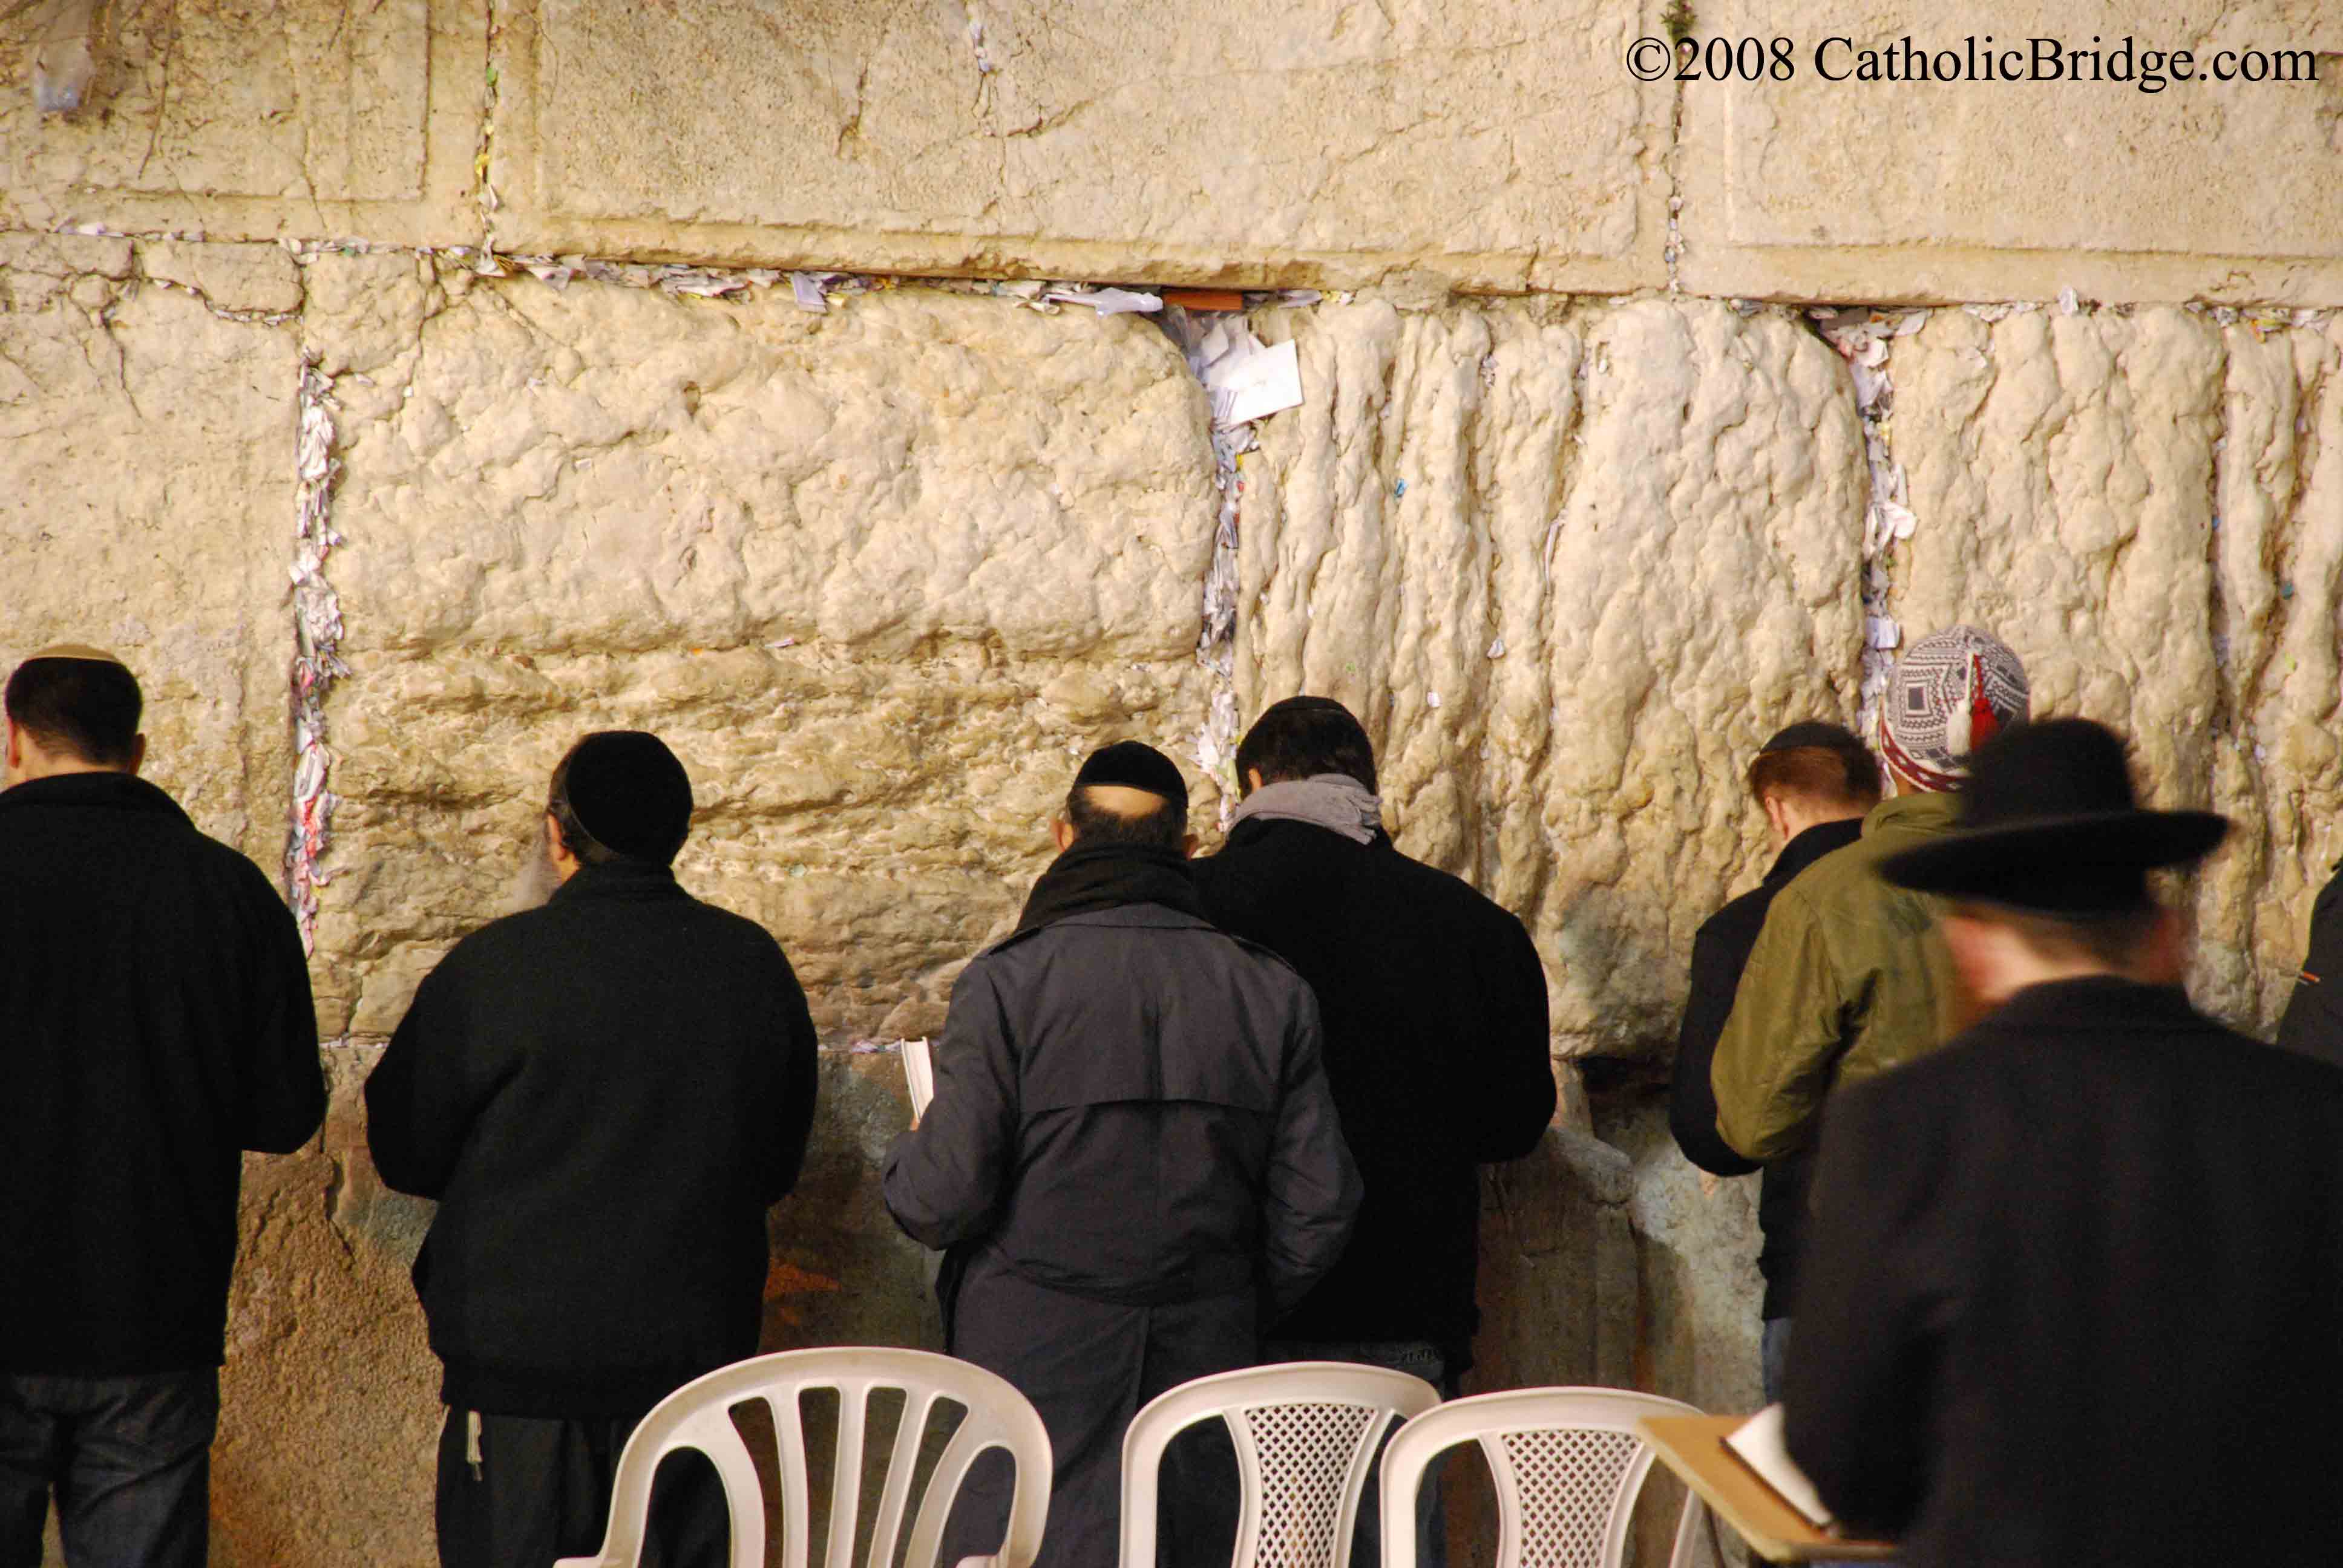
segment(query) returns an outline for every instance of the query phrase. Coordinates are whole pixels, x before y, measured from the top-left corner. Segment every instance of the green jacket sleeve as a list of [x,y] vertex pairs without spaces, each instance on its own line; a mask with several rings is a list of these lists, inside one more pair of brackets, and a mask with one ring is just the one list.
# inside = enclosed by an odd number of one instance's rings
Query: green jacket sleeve
[[1775,900],[1736,990],[1734,1004],[1717,1044],[1712,1071],[1719,1131],[1726,1143],[1747,1159],[1769,1162],[1795,1152],[1812,1142],[1815,1121],[1845,1045],[1846,1003],[1815,910],[1793,887]]

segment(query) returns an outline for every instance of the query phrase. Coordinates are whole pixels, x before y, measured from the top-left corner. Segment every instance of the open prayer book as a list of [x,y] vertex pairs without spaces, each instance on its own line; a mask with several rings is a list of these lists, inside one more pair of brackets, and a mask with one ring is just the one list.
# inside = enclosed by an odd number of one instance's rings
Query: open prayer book
[[1784,1439],[1784,1407],[1778,1402],[1766,1407],[1722,1439],[1725,1446],[1776,1495],[1818,1529],[1828,1531],[1835,1525],[1835,1516],[1824,1504],[1813,1484],[1788,1454]]
[[934,1093],[934,1080],[931,1050],[927,1037],[903,1040],[900,1048],[907,1084],[910,1097],[914,1123],[922,1119]]

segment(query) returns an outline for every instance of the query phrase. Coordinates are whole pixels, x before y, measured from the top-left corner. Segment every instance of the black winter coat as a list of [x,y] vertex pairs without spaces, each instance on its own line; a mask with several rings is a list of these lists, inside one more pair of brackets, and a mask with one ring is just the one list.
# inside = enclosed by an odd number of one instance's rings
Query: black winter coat
[[2343,1066],[2343,866],[2339,868],[2316,898],[2308,936],[2307,953],[2278,1030],[2277,1040],[2279,1045]]
[[2343,1071],[2233,1033],[2192,1010],[2180,990],[2095,977],[2029,987],[1943,1049],[1835,1096],[1822,1141],[1814,1223],[1791,1340],[1785,1392],[1789,1449],[1843,1520],[1900,1539],[1909,1568],[2153,1568],[2334,1563],[2343,1533],[2343,1425],[2335,1419],[2343,1355]]
[[385,1182],[440,1202],[414,1274],[451,1406],[496,1413],[564,1418],[635,1415],[686,1380],[757,1351],[769,1253],[765,1211],[792,1189],[805,1150],[817,1085],[816,1040],[804,996],[779,944],[758,924],[690,898],[665,868],[623,863],[581,868],[542,908],[497,920],[461,941],[425,980],[367,1087],[369,1148]]
[[1810,1149],[1766,1165],[1749,1161],[1725,1143],[1717,1128],[1717,1109],[1711,1074],[1717,1042],[1731,1012],[1737,986],[1775,894],[1820,857],[1860,839],[1861,817],[1810,826],[1784,847],[1759,886],[1726,903],[1698,928],[1693,946],[1688,999],[1681,1024],[1673,1079],[1670,1119],[1673,1134],[1688,1161],[1720,1177],[1763,1171],[1758,1213],[1763,1240],[1757,1265],[1767,1284],[1761,1316],[1770,1320],[1790,1312],[1797,1259],[1804,1231],[1812,1159]]
[[[1023,930],[977,956],[957,979],[936,1060],[936,1094],[924,1120],[890,1151],[883,1184],[887,1204],[906,1232],[930,1248],[978,1243],[1028,1282],[1097,1301],[1151,1304],[1257,1291],[1272,1310],[1291,1304],[1333,1264],[1349,1232],[1360,1187],[1322,1066],[1318,1009],[1308,989],[1283,961],[1198,917],[1185,870],[1165,867],[1159,899],[1087,909]],[[1100,855],[1078,845],[1051,869],[1059,877]]]
[[1354,1236],[1340,1262],[1272,1333],[1273,1338],[1315,1342],[1428,1342],[1443,1346],[1461,1371],[1479,1321],[1475,1299],[1480,1164],[1522,1158],[1535,1148],[1555,1110],[1544,971],[1522,923],[1458,879],[1404,857],[1382,835],[1366,846],[1313,824],[1265,818],[1240,823],[1219,855],[1195,862],[1195,877],[1211,919],[1285,958],[1315,990],[1324,1024],[1326,1073],[1366,1190]]
[[165,791],[128,775],[94,772],[29,780],[0,794],[0,1372],[104,1377],[202,1368],[221,1362],[228,1289],[236,1246],[241,1151],[290,1152],[320,1126],[326,1098],[306,959],[294,920],[266,876],[242,855],[200,833]]

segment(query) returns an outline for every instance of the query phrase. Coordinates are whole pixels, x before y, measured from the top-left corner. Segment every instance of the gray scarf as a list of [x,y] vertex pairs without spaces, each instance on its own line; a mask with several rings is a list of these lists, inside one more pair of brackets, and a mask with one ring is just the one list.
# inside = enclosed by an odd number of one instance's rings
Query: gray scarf
[[1329,773],[1296,780],[1280,780],[1256,789],[1237,807],[1232,825],[1253,819],[1298,820],[1334,831],[1361,844],[1370,843],[1382,826],[1381,798],[1348,775]]

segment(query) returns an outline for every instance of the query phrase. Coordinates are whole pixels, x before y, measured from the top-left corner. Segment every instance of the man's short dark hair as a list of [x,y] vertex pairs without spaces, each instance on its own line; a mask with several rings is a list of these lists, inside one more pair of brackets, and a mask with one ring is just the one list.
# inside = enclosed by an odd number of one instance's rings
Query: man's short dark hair
[[6,683],[5,699],[6,717],[34,736],[44,750],[69,755],[95,768],[126,768],[133,762],[143,706],[142,693],[135,678],[121,665],[96,659],[34,657],[18,666]]
[[1248,788],[1252,772],[1258,770],[1264,784],[1332,773],[1353,778],[1372,793],[1378,789],[1372,744],[1359,721],[1339,702],[1323,697],[1298,696],[1275,703],[1259,717],[1239,745],[1234,762],[1240,782]]
[[1808,799],[1835,807],[1868,809],[1878,802],[1882,789],[1878,766],[1871,751],[1851,735],[1845,739],[1759,752],[1747,768],[1747,783],[1753,799],[1761,804],[1770,795],[1779,794]]
[[1070,791],[1064,806],[1064,819],[1073,828],[1076,844],[1122,843],[1178,850],[1184,846],[1187,828],[1185,806],[1161,796],[1149,795],[1155,803],[1154,809],[1137,815],[1125,815],[1107,809],[1095,799],[1096,786],[1078,785]]

